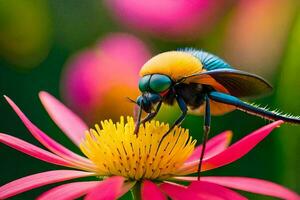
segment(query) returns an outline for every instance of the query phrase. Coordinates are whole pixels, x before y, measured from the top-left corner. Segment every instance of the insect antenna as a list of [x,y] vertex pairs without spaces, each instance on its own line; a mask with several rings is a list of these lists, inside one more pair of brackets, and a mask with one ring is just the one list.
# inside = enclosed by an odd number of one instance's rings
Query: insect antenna
[[124,97],[129,101],[127,102],[133,103],[138,105],[137,102],[129,97]]

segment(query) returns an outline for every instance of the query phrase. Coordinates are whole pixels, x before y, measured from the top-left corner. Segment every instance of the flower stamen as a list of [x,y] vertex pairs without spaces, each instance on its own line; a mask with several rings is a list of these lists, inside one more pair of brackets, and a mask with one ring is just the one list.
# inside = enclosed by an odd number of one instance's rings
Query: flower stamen
[[134,121],[132,117],[127,117],[127,123],[124,122],[124,117],[121,117],[120,122],[114,123],[110,120],[101,122],[101,128],[97,124],[94,129],[87,131],[86,136],[80,147],[82,151],[97,167],[97,173],[102,176],[119,175],[133,180],[148,179],[165,179],[177,173],[184,162],[193,152],[196,141],[189,136],[188,130],[177,127],[164,137],[164,135],[169,129],[169,125],[156,121],[152,121],[140,126],[139,133],[138,135],[134,134]]

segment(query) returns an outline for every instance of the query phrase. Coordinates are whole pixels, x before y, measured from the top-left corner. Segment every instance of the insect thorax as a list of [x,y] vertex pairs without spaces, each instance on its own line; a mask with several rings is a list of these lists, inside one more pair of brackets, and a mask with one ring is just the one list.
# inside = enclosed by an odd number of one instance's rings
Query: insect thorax
[[210,89],[205,85],[194,83],[187,84],[183,83],[181,83],[179,84],[174,86],[174,91],[172,92],[171,90],[164,98],[164,103],[171,105],[173,105],[175,103],[176,99],[176,94],[182,97],[186,104],[192,109],[198,108],[199,107],[203,104],[204,100],[205,93]]

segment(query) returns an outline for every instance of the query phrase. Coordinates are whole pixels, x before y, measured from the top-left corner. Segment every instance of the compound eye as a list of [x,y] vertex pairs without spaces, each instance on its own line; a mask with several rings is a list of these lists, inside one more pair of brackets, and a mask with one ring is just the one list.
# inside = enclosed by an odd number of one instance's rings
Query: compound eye
[[152,76],[150,82],[150,87],[153,91],[158,93],[162,92],[166,90],[171,86],[172,82],[170,78],[168,76],[159,74],[155,74],[153,75]]
[[144,92],[148,90],[149,88],[149,81],[151,76],[149,75],[147,75],[143,77],[139,80],[139,90],[142,92]]

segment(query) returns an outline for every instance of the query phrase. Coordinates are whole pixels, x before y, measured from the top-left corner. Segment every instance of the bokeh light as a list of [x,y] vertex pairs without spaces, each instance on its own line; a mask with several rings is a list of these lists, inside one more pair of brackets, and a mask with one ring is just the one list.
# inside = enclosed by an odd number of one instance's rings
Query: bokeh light
[[225,55],[231,62],[232,65],[244,70],[259,74],[269,78],[271,78],[278,67],[278,64],[282,56],[287,38],[296,10],[291,1],[277,0],[254,0],[250,1],[244,0],[240,0],[233,14],[233,18],[229,23],[228,31],[224,39],[225,49],[224,48]]
[[125,97],[136,98],[139,92],[135,89],[138,82],[138,72],[143,63],[147,61],[150,57],[150,51],[146,45],[135,36],[123,33],[115,33],[108,35],[101,39],[95,46],[81,52],[74,56],[67,62],[62,79],[62,94],[73,109],[84,115],[89,122],[93,122],[109,118],[118,119],[120,115],[130,115],[133,111],[133,104],[128,101]]
[[52,26],[49,8],[47,0],[36,1],[32,0],[24,1],[13,0],[9,1],[0,1],[0,56],[4,58],[4,59],[18,67],[27,68],[37,67],[47,55],[52,41]]
[[199,37],[201,35],[207,34],[214,26],[217,21],[222,15],[227,8],[230,1],[202,0],[166,0],[162,1],[158,0],[148,0],[144,1],[130,0],[108,0],[104,2],[110,8],[116,19],[120,21],[131,28],[134,28],[140,31],[149,33],[153,35],[169,39],[192,40]]

